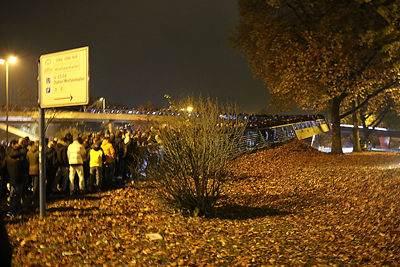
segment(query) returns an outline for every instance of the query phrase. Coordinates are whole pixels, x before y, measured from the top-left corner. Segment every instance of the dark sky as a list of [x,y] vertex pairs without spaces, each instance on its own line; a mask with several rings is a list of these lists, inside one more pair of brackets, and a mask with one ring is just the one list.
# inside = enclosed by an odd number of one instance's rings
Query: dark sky
[[[10,66],[10,104],[37,97],[37,61],[40,55],[89,45],[90,69],[90,97],[106,96],[106,100],[132,107],[136,107],[149,101],[159,106],[167,107],[167,102],[162,96],[167,93],[176,98],[186,95],[208,95],[221,99],[235,102],[249,112],[257,111],[266,106],[267,90],[260,81],[254,79],[245,58],[232,49],[228,39],[239,19],[236,0],[109,0],[52,1],[42,0],[38,1],[2,0],[0,22],[0,59],[12,54],[18,57],[18,64]],[[0,103],[4,103],[4,67],[0,65],[0,93]]]

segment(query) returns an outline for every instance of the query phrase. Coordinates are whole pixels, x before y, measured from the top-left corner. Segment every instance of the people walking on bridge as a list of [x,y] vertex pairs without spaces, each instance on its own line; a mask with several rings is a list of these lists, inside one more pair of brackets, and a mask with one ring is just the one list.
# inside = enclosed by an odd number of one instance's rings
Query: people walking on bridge
[[85,159],[86,161],[86,151],[83,145],[82,146],[83,141],[82,137],[78,136],[73,142],[73,143],[68,146],[67,153],[69,163],[70,167],[69,175],[70,185],[70,193],[71,195],[75,193],[74,188],[74,184],[75,174],[77,174],[79,178],[79,190],[82,192],[86,191],[85,190],[85,185],[83,165]]

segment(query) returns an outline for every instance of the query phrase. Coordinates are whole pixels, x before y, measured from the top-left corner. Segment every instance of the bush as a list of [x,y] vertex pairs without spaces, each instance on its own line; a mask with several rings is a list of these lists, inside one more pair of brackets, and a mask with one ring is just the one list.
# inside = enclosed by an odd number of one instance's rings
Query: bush
[[149,167],[148,176],[160,184],[163,197],[176,208],[186,211],[193,215],[210,215],[219,197],[226,173],[226,163],[236,155],[238,139],[243,135],[244,125],[236,120],[223,119],[219,116],[222,111],[232,113],[233,108],[227,105],[221,106],[214,100],[201,98],[197,100],[187,99],[179,105],[185,107],[189,104],[194,107],[191,113],[182,112],[180,116],[174,116],[168,117],[168,122],[161,127],[159,125],[161,144],[161,157],[158,165]]

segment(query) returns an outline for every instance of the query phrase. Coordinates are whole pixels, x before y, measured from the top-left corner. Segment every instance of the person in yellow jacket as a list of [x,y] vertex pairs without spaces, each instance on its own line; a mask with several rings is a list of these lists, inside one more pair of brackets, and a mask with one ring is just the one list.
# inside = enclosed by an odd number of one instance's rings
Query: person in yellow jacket
[[89,154],[89,166],[90,170],[89,183],[88,188],[89,186],[89,191],[95,191],[93,190],[99,191],[101,190],[103,181],[103,163],[105,160],[105,156],[103,151],[100,146],[100,143],[96,142],[98,143],[94,143],[92,148],[90,149]]
[[102,142],[101,148],[103,151],[106,157],[104,165],[104,177],[103,184],[105,188],[110,187],[113,181],[115,183],[114,172],[116,156],[115,150],[112,144],[109,139],[109,137],[105,137]]

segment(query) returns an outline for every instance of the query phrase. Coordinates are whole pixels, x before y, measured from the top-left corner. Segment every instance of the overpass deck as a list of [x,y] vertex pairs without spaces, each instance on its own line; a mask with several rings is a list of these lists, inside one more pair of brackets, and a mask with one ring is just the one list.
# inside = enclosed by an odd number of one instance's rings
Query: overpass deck
[[[149,121],[166,120],[167,116],[155,115],[139,114],[117,113],[94,113],[88,112],[66,111],[55,111],[47,110],[45,115],[46,119],[51,119],[54,121],[66,121],[70,120],[77,121],[103,121],[105,120],[122,122],[139,121]],[[9,113],[9,122],[33,122],[39,120],[39,115],[38,111],[13,111]],[[0,121],[6,121],[6,116],[5,112],[0,112]]]

